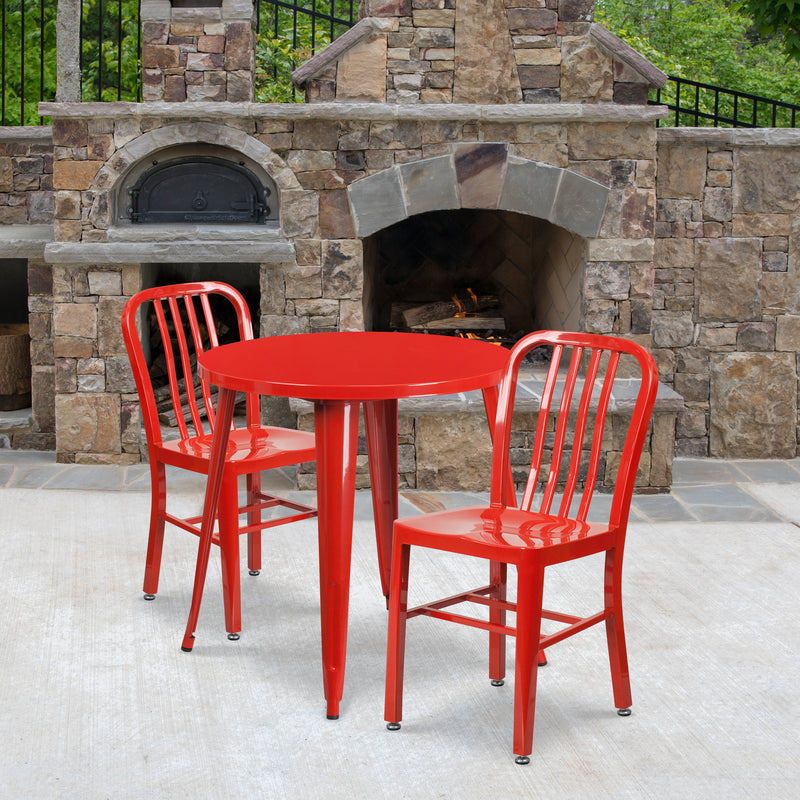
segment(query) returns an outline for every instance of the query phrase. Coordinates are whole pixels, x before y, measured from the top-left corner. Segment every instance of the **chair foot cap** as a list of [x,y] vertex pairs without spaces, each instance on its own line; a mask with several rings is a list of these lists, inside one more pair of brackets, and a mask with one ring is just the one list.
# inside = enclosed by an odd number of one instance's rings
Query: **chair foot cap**
[[530,762],[530,756],[517,756],[515,759],[515,763],[519,765],[528,765]]
[[154,594],[144,594],[144,600],[149,601],[150,601],[154,600],[156,595]]
[[249,575],[252,576],[259,576],[260,574],[260,570],[249,570]]
[[192,652],[192,647],[181,646],[181,649],[183,652],[190,653]]
[[337,714],[328,714],[327,717],[328,720],[337,720],[339,719],[339,715]]
[[400,730],[401,726],[401,724],[396,722],[391,722],[387,723],[386,728],[391,731],[395,731]]
[[230,641],[237,641],[241,638],[239,633],[229,633],[228,632],[227,637]]
[[625,717],[630,716],[632,712],[630,708],[625,708],[621,709],[617,709],[617,714],[620,716]]
[[498,680],[492,679],[491,681],[491,685],[496,687],[500,687],[504,685],[504,680]]

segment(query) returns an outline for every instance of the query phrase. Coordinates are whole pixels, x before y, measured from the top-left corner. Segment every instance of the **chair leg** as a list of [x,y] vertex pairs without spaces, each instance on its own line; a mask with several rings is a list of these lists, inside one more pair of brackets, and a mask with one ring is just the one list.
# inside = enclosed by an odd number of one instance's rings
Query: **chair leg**
[[407,618],[408,584],[410,557],[410,546],[396,544],[393,549],[393,558],[389,599],[388,620],[387,657],[385,692],[385,719],[390,730],[399,730],[402,712],[405,639]]
[[[490,632],[490,678],[493,685],[500,686],[504,683],[506,664],[506,634]],[[490,583],[494,588],[490,596],[492,600],[503,602],[507,601],[507,567],[505,563],[491,561],[490,566]],[[506,625],[506,610],[495,606],[490,606],[490,623],[498,625]]]
[[[259,575],[262,566],[262,534],[260,530],[248,532],[248,569],[251,576]],[[251,506],[257,502],[257,496],[261,489],[261,473],[248,474],[246,478],[247,492],[247,505]],[[247,513],[248,526],[261,524],[262,519],[261,508]]]
[[632,701],[623,616],[621,590],[621,564],[617,564],[617,550],[613,549],[606,552],[605,575],[605,607],[612,609],[612,614],[606,621],[606,629],[615,706],[620,712],[629,711]]
[[517,757],[515,761],[519,764],[527,764],[532,750],[532,742],[535,711],[539,645],[540,638],[544,571],[543,567],[536,565],[532,567],[523,566],[518,568],[516,657],[515,658],[515,685],[513,751]]
[[239,506],[236,476],[224,476],[219,502],[219,533],[225,621],[229,639],[238,639],[241,628],[241,605],[239,535],[238,514]]
[[166,474],[164,465],[154,460],[151,455],[151,513],[143,590],[146,599],[153,599],[158,591],[159,578],[165,526],[166,498]]

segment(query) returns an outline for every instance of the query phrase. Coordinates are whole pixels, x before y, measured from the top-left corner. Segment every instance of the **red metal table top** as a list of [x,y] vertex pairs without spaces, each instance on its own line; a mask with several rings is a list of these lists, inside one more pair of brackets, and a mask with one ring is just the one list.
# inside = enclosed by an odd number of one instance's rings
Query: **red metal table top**
[[223,345],[200,356],[200,374],[211,383],[219,386],[269,395],[322,400],[377,400],[463,392],[499,384],[509,353],[500,346],[481,341],[434,335],[387,332],[336,332],[277,336]]

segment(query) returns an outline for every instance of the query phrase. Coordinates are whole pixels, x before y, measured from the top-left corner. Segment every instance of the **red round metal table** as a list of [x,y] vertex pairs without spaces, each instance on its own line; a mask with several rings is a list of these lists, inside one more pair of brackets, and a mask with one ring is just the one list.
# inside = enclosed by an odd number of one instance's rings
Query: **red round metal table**
[[185,650],[192,647],[211,543],[211,539],[236,391],[254,391],[260,394],[308,399],[314,402],[317,451],[317,476],[322,654],[325,698],[329,718],[338,718],[344,682],[359,406],[364,407],[380,572],[384,596],[388,593],[393,523],[397,516],[397,399],[481,390],[490,420],[495,416],[498,386],[509,352],[488,342],[435,335],[374,332],[335,332],[263,338],[218,347],[199,357],[201,376],[221,388],[206,493],[193,598],[184,641]]

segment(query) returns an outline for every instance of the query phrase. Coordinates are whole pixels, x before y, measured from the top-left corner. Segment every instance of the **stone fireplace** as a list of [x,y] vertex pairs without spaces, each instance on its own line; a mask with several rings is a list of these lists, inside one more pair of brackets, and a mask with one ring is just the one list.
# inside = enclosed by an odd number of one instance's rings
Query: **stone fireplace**
[[[251,6],[244,0],[224,0],[220,7],[180,8],[155,0],[142,6],[145,78],[145,103],[42,104],[53,121],[54,240],[44,250],[53,271],[52,331],[56,450],[60,461],[130,464],[143,456],[138,405],[119,330],[120,311],[127,298],[146,285],[189,279],[224,279],[250,294],[261,336],[332,330],[392,329],[402,310],[466,292],[498,298],[494,311],[508,341],[530,330],[547,327],[611,332],[651,344],[657,119],[663,111],[642,104],[648,85],[664,78],[650,64],[591,21],[591,3],[427,2],[365,1],[358,25],[300,68],[294,78],[309,102],[299,105],[261,105],[240,96],[252,62],[242,53],[252,42],[240,24]],[[479,404],[466,396],[448,410],[446,435],[433,423],[443,412],[442,402],[420,401],[402,410],[401,468],[404,485],[426,488],[482,488],[488,463],[460,479],[435,453],[444,436],[488,441]],[[658,490],[669,487],[675,417],[681,400],[665,392],[640,483]],[[244,193],[215,206],[201,179],[209,166]],[[303,403],[271,400],[267,410],[281,424],[311,424]],[[178,201],[170,187],[192,180],[191,191]],[[301,485],[313,485],[313,475],[301,474]]]

